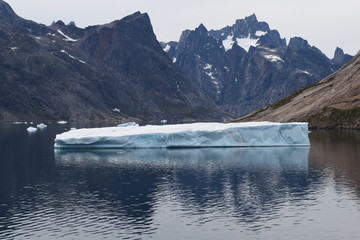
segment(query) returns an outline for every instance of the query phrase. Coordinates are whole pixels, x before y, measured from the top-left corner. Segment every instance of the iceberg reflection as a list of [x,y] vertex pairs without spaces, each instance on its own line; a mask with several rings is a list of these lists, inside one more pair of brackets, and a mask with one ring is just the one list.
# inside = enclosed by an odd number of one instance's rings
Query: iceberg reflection
[[112,150],[88,150],[84,151],[60,150],[55,150],[55,157],[57,164],[114,165],[126,165],[167,167],[207,167],[214,164],[221,168],[225,167],[242,166],[248,168],[286,169],[308,170],[308,163],[309,147],[251,147],[249,148],[209,148],[187,149],[134,149]]

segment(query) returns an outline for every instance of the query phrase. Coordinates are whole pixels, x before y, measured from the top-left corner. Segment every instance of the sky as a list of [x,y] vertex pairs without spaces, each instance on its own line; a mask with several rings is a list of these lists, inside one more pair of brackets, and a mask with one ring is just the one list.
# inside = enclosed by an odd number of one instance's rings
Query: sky
[[340,47],[348,54],[355,55],[360,49],[360,34],[358,12],[360,8],[360,0],[354,0],[245,0],[183,0],[179,1],[167,0],[103,0],[99,1],[77,0],[6,0],[20,17],[48,25],[54,21],[61,20],[67,24],[73,20],[78,27],[82,27],[107,23],[124,17],[138,11],[145,12],[149,14],[157,40],[166,42],[174,40],[178,41],[182,31],[186,29],[194,29],[202,22],[208,30],[219,29],[235,23],[236,19],[241,19],[255,13],[258,20],[267,22],[271,28],[279,31],[282,37],[288,40],[292,37],[298,36],[308,40],[309,44],[317,47],[329,57],[332,58],[336,47]]

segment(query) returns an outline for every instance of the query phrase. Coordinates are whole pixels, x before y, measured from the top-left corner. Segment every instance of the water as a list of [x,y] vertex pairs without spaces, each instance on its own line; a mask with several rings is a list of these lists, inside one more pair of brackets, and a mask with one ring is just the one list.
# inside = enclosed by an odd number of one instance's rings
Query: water
[[360,239],[360,131],[315,131],[311,132],[311,148],[237,148],[150,150],[62,151],[53,152],[54,135],[74,126],[51,124],[45,129],[31,134],[26,132],[27,125],[1,124],[0,129],[0,239],[181,239]]

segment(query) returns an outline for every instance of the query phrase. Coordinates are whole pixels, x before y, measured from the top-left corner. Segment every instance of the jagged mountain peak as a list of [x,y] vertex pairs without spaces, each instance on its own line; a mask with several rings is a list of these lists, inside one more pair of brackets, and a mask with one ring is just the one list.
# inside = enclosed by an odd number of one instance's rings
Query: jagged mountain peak
[[0,0],[0,21],[6,21],[11,23],[20,18],[13,10],[9,4],[4,1]]
[[146,13],[142,13],[139,11],[138,11],[134,13],[125,17],[118,21],[122,21],[129,22],[141,20],[142,21],[146,21],[150,23],[150,18],[148,14]]
[[56,27],[60,28],[65,26],[65,23],[63,21],[59,20],[55,22],[55,20],[51,25],[52,27]]
[[334,56],[332,60],[333,64],[335,64],[337,67],[338,68],[343,65],[347,62],[353,57],[349,55],[344,53],[343,49],[342,49],[338,47],[335,50]]
[[344,53],[343,49],[342,49],[338,47],[335,49],[334,58],[336,58],[336,56],[340,56],[344,55]]
[[[1,75],[0,82],[0,120],[48,120],[65,119],[77,121],[82,120],[113,120],[122,121],[130,119],[147,122],[158,122],[162,119],[166,119],[170,122],[185,121],[222,121],[225,114],[175,66],[162,50],[153,31],[149,16],[145,13],[137,12],[122,19],[108,24],[92,26],[81,29],[72,24],[68,25],[58,22],[51,26],[47,26],[19,18],[12,22],[0,24],[1,37],[0,52],[0,71]],[[2,11],[8,10],[6,4],[0,0]]]
[[43,33],[43,31],[46,31],[46,26],[42,24],[38,24],[32,21],[24,19],[18,16],[13,10],[9,4],[4,1],[0,0],[0,21],[3,21],[8,23],[20,29],[24,32],[30,33],[34,35],[37,35]]
[[201,23],[195,30],[195,32],[197,32],[201,34],[207,34],[208,32],[207,28]]
[[290,39],[288,47],[292,48],[301,49],[307,49],[311,48],[311,47],[308,42],[308,41],[300,37],[294,37]]
[[92,47],[97,46],[93,51],[98,53],[102,55],[101,51],[103,51],[110,48],[110,49],[118,45],[123,42],[130,42],[134,44],[138,43],[144,46],[152,47],[156,47],[160,49],[160,45],[155,36],[151,22],[150,18],[147,13],[136,12],[119,20],[116,20],[110,23],[102,25],[92,26],[85,28],[88,36],[85,40],[85,45]]
[[225,111],[235,116],[243,115],[274,102],[283,97],[318,81],[332,73],[346,62],[339,50],[335,61],[331,61],[317,48],[309,45],[308,41],[300,37],[291,38],[289,46],[277,30],[271,29],[266,22],[259,22],[255,14],[237,20],[232,26],[227,26],[219,30],[207,30],[202,24],[194,30],[185,30],[178,45],[164,45],[164,49],[175,64],[179,66],[193,81]]
[[245,20],[248,22],[258,22],[257,18],[254,12],[252,15],[245,17]]

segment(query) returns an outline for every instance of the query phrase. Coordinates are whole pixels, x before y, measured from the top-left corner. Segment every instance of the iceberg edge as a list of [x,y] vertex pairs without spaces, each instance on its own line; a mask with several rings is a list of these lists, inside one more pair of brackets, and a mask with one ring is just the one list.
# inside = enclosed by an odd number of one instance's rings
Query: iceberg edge
[[279,147],[290,146],[303,147],[310,146],[308,135],[308,123],[285,123],[263,122],[248,122],[246,123],[200,123],[169,125],[155,125],[139,126],[117,127],[110,127],[87,129],[76,129],[56,135],[54,148],[59,149],[67,149],[90,148],[98,149],[111,148],[189,148],[216,147]]

